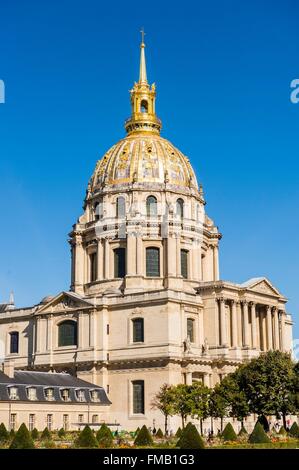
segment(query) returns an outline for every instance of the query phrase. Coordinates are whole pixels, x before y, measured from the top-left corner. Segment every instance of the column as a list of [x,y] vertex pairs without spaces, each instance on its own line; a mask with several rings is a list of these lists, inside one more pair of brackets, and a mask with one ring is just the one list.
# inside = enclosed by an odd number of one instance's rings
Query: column
[[192,385],[192,372],[186,372],[186,385]]
[[79,348],[83,348],[84,346],[84,316],[82,311],[80,311],[78,315],[78,346]]
[[167,240],[167,276],[170,277],[175,277],[176,275],[176,258],[174,255],[176,247],[176,239],[172,237],[174,236],[169,235],[169,237]]
[[269,350],[273,349],[273,345],[272,328],[272,316],[271,309],[269,305],[267,305],[266,308],[266,312],[267,336],[267,342],[268,350]]
[[91,311],[89,315],[89,345],[92,349],[94,347],[95,343],[95,316],[94,311]]
[[231,314],[232,328],[232,347],[237,347],[238,345],[238,332],[237,313],[237,306],[235,301],[233,299],[231,302],[231,308],[232,316]]
[[251,317],[252,335],[252,348],[255,349],[256,349],[257,345],[257,331],[256,312],[256,304],[252,302],[251,305]]
[[279,325],[278,312],[277,308],[274,307],[273,312],[274,330],[274,346],[275,350],[279,350],[280,349],[279,332]]
[[104,277],[105,279],[109,279],[110,278],[109,265],[109,240],[110,239],[106,238],[104,240],[104,264],[105,262],[104,271]]
[[218,246],[214,246],[213,249],[213,262],[214,274],[214,281],[218,281],[219,279],[219,257]]
[[241,305],[240,301],[238,301],[236,302],[237,318],[237,332],[238,338],[237,343],[238,347],[241,347],[243,343],[242,342],[242,318]]
[[281,341],[280,345],[281,351],[285,352],[285,314],[281,309],[280,314],[280,321],[281,329],[280,327],[281,335]]
[[84,280],[84,250],[81,237],[77,237],[76,240],[76,244],[74,248],[74,258],[75,268],[74,270],[75,274],[75,278],[74,283],[75,291],[77,291],[77,286],[79,289],[83,286]]
[[180,251],[180,238],[178,237],[176,237],[176,271],[176,275],[179,276],[181,275],[181,268]]
[[203,373],[203,385],[210,388],[210,374],[208,373]]
[[102,241],[101,239],[98,240],[97,249],[97,276],[98,280],[102,280],[103,278],[103,263],[104,255]]
[[225,300],[222,298],[219,299],[220,317],[220,345],[223,346],[227,346],[227,336],[226,319],[225,304]]
[[128,234],[127,239],[127,251],[126,255],[127,269],[127,276],[131,276],[135,274],[136,274],[136,240],[134,235],[132,234]]
[[143,245],[142,234],[140,233],[138,233],[136,238],[136,242],[137,260],[137,274],[138,276],[142,276],[144,275],[143,264]]
[[250,343],[249,332],[248,310],[248,303],[249,302],[245,301],[243,303],[243,323],[244,341],[244,347],[249,347]]

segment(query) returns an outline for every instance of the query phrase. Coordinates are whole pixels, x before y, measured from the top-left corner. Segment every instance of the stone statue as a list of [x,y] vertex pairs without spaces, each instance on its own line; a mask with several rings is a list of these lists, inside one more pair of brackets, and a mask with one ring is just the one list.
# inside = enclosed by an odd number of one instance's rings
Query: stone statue
[[184,350],[186,353],[190,353],[191,351],[191,344],[189,336],[188,335],[184,342]]
[[202,346],[202,350],[203,354],[208,354],[209,350],[209,346],[207,338],[204,339],[204,344]]

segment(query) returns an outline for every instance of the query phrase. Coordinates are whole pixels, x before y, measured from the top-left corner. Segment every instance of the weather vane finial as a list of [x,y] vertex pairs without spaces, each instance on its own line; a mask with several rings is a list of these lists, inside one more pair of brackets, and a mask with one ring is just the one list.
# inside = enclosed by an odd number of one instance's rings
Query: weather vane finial
[[146,32],[145,34],[144,27],[142,27],[141,32],[140,30],[142,39],[142,44],[144,44],[144,39]]

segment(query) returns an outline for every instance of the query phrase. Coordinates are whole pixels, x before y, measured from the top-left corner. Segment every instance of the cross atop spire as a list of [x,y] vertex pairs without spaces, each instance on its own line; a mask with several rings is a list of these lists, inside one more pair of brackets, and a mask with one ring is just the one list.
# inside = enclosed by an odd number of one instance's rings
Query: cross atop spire
[[141,31],[141,39],[142,39],[140,47],[141,50],[140,55],[140,63],[139,82],[142,83],[147,83],[146,63],[145,56],[145,46],[144,39],[145,33],[143,27]]

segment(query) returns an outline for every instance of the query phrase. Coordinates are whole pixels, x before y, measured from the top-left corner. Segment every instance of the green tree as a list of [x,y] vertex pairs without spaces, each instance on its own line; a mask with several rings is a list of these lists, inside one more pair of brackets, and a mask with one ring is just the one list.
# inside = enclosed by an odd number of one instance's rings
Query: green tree
[[192,417],[200,420],[200,429],[202,435],[203,433],[203,420],[209,417],[209,402],[211,391],[210,389],[199,382],[195,382],[191,387],[190,391],[191,411],[191,415]]
[[137,446],[150,446],[153,444],[153,440],[151,435],[148,429],[144,424],[141,429],[135,439],[134,444]]
[[9,438],[9,434],[3,422],[2,424],[1,422],[0,427],[0,443],[7,441]]
[[23,423],[18,430],[10,445],[10,449],[31,449],[35,448],[33,440],[25,424]]
[[166,436],[168,433],[168,417],[173,415],[175,413],[174,408],[174,387],[164,383],[160,389],[154,397],[151,403],[151,409],[158,409],[164,416],[164,430]]
[[228,374],[222,381],[219,386],[219,393],[224,399],[227,403],[228,407],[227,406],[228,415],[237,419],[241,424],[241,428],[244,424],[244,419],[250,415],[250,411],[249,402],[247,397],[244,391],[240,389],[238,370],[233,373]]
[[113,435],[109,427],[104,423],[103,423],[100,428],[97,432],[96,434],[96,438],[100,446],[101,447],[108,448],[113,446]]
[[277,416],[282,415],[284,427],[286,427],[286,415],[294,412],[294,380],[295,378],[294,365],[289,354],[278,351],[268,351],[268,352],[239,367],[237,374],[237,379],[239,387],[244,393],[249,406],[250,412],[260,416],[273,415]]
[[156,434],[156,437],[161,439],[162,438],[164,437],[163,433],[161,429],[162,428],[159,428]]
[[[210,395],[209,400],[209,415],[213,418],[221,418],[221,433],[223,430],[223,418],[229,414],[229,404],[226,398],[222,392],[221,384],[216,384]],[[213,431],[213,421],[211,418],[211,427]]]
[[90,427],[86,425],[79,435],[75,442],[76,447],[85,448],[94,448],[98,447],[98,443],[96,438]]
[[66,434],[65,430],[64,428],[60,428],[58,432],[58,437],[60,438],[64,438]]
[[173,396],[174,404],[173,402],[174,410],[174,414],[180,416],[182,421],[182,427],[184,430],[186,420],[188,416],[191,416],[194,408],[193,398],[193,390],[192,385],[179,384],[173,387]]
[[184,429],[183,428],[182,434],[176,445],[176,447],[180,448],[181,449],[201,449],[205,448],[203,440],[199,434],[196,428],[193,424],[189,423],[188,424]]

